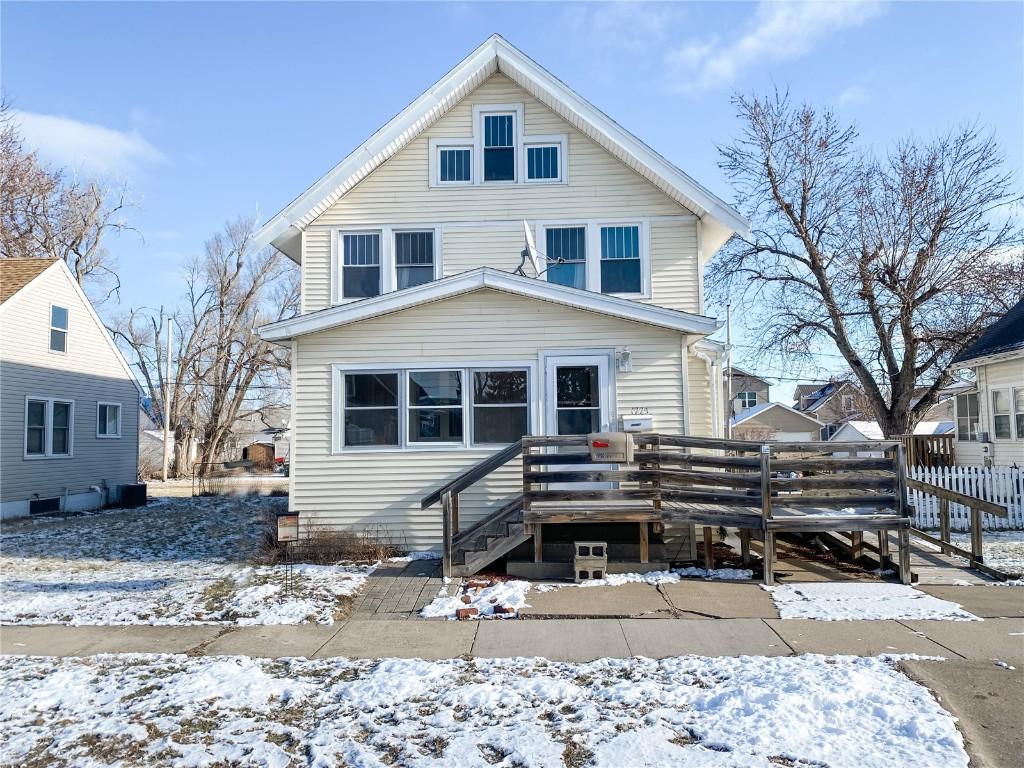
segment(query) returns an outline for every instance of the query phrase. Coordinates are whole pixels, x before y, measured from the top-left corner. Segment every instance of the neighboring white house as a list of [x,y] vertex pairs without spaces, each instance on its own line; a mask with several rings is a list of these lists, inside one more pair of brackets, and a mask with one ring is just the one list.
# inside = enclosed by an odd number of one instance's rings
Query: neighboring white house
[[[705,339],[722,325],[704,314],[702,275],[706,263],[734,232],[746,233],[748,225],[738,213],[500,37],[494,35],[262,228],[256,245],[271,243],[302,266],[301,315],[260,329],[264,338],[291,345],[293,402],[290,507],[309,522],[352,527],[384,525],[416,547],[438,546],[442,536],[439,509],[420,510],[420,498],[523,434],[576,434],[621,428],[622,417],[647,416],[651,430],[720,437],[725,419],[720,346]],[[461,495],[462,526],[470,525],[523,486],[519,467],[513,464]],[[542,256],[538,270],[525,251],[524,223]]]
[[976,384],[972,389],[955,396],[956,441],[956,457],[959,464],[978,466],[1024,466],[1024,299],[1012,308],[954,360],[951,368],[971,370]]
[[731,419],[732,435],[738,439],[749,439],[783,442],[790,441],[801,442],[818,441],[824,425],[814,417],[781,403],[768,402],[749,408]]
[[122,486],[137,482],[140,391],[129,367],[63,260],[29,259],[0,259],[0,406],[0,513],[4,519],[55,510],[73,511],[95,508],[119,499]]

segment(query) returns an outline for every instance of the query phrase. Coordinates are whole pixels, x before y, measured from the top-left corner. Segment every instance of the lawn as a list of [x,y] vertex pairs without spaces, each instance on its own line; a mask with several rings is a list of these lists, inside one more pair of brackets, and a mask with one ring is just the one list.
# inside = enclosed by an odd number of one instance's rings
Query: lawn
[[968,759],[953,720],[926,689],[899,673],[891,659],[820,656],[603,660],[579,664],[549,662],[541,659],[471,660],[256,660],[247,657],[132,656],[67,659],[1,658],[0,749],[6,763],[40,766],[100,765],[151,766],[426,766],[581,767],[707,766],[739,768],[820,767],[966,768]]
[[285,508],[284,499],[254,496],[224,497],[162,498],[136,510],[111,510],[67,518],[45,518],[5,524],[0,542],[0,624],[190,624],[201,623],[256,624],[332,623],[346,615],[352,594],[358,590],[373,567],[357,565],[297,565],[291,590],[284,590],[284,567],[256,564],[260,539],[276,509]]

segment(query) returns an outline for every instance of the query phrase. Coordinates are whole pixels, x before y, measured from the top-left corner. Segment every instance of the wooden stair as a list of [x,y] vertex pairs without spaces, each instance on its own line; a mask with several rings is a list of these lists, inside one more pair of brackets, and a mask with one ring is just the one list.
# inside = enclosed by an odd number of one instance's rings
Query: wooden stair
[[453,557],[452,576],[468,576],[476,573],[530,539],[533,535],[526,532],[523,520],[523,496],[519,495],[512,499],[495,511],[455,537],[452,543]]

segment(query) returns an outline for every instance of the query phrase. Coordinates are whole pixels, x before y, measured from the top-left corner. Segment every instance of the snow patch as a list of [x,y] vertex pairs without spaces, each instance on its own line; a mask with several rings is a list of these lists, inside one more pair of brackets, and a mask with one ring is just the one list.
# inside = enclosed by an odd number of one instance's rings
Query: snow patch
[[[460,586],[453,587],[449,584],[442,586],[434,600],[423,608],[419,614],[425,618],[436,618],[441,617],[453,620],[457,618],[456,612],[460,609],[475,608],[477,613],[467,618],[514,618],[520,609],[527,606],[526,597],[531,585],[527,581],[515,580],[491,582],[486,586],[473,587],[472,584],[483,584],[479,581],[471,580]],[[505,612],[495,611],[496,608],[512,609]]]
[[958,604],[937,598],[906,585],[867,583],[809,583],[777,586],[762,586],[770,593],[783,619],[812,619],[829,621],[850,620],[886,620],[923,619],[969,621],[982,621],[982,619],[966,611]]

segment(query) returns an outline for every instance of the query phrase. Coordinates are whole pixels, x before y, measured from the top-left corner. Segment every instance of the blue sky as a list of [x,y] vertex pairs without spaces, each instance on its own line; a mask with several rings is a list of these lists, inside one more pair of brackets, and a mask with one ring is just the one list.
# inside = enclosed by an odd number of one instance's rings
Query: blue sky
[[2,70],[4,90],[20,114],[25,135],[47,160],[131,182],[139,204],[129,216],[144,238],[126,235],[111,243],[122,279],[122,307],[172,303],[181,291],[180,268],[226,220],[246,213],[267,219],[494,32],[501,34],[701,182],[726,199],[733,197],[716,164],[715,144],[727,142],[738,130],[728,96],[734,91],[763,91],[778,83],[801,99],[835,106],[879,151],[908,132],[927,137],[958,123],[977,120],[997,131],[1012,170],[1024,169],[1024,3],[602,3],[439,4],[355,3],[4,3],[2,7]]

